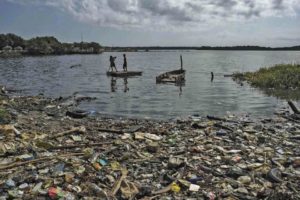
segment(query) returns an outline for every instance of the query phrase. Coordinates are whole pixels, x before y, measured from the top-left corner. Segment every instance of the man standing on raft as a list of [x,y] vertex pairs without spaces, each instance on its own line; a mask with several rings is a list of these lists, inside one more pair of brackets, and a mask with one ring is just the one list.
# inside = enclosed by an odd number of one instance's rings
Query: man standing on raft
[[118,72],[115,65],[115,61],[116,57],[110,56],[110,70],[113,71],[113,67],[116,71],[117,72]]

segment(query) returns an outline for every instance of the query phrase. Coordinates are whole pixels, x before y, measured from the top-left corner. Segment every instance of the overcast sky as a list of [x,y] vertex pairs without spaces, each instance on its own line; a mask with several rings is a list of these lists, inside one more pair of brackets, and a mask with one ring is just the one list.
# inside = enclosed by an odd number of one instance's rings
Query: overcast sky
[[85,41],[95,41],[108,46],[202,46],[206,45],[217,46],[246,45],[275,46],[291,46],[300,45],[300,0],[0,0],[0,33],[12,32],[27,38],[46,35],[52,35],[65,42],[80,41],[82,34]]

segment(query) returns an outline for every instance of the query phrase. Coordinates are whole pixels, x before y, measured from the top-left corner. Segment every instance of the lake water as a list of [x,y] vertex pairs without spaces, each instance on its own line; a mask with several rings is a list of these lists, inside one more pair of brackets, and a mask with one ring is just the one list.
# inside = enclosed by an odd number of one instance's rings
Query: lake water
[[[224,115],[229,111],[233,113],[249,113],[253,115],[267,116],[272,114],[276,109],[283,105],[284,101],[266,95],[262,92],[246,85],[242,86],[228,78],[223,77],[224,74],[230,74],[236,71],[244,72],[257,70],[261,67],[282,63],[300,63],[300,52],[290,51],[168,51],[158,51],[154,52],[133,52],[127,53],[128,69],[143,71],[143,76],[125,79],[119,78],[115,80],[105,75],[108,68],[110,55],[117,56],[116,65],[121,70],[123,53],[104,53],[100,55],[78,55],[8,58],[0,58],[0,84],[5,85],[9,88],[18,89],[18,94],[25,95],[36,95],[41,93],[50,97],[69,96],[76,92],[80,95],[98,98],[94,101],[82,103],[79,108],[96,111],[102,114],[131,117],[145,117],[166,119],[196,114],[203,116],[208,115]],[[184,67],[187,71],[185,86],[179,87],[171,84],[165,85],[157,85],[154,78],[161,73],[170,70],[179,69],[180,63],[180,54],[182,54]],[[215,76],[214,81],[211,82],[210,72],[214,72]],[[82,64],[71,69],[71,65]]]

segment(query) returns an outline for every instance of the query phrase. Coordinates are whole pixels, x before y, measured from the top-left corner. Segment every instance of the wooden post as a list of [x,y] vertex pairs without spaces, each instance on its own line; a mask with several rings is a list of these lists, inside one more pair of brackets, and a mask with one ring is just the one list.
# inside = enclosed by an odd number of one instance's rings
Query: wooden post
[[292,101],[288,101],[288,103],[291,108],[295,114],[300,114],[300,112],[296,106],[294,105]]
[[181,70],[183,70],[183,64],[182,55],[180,55],[181,65]]

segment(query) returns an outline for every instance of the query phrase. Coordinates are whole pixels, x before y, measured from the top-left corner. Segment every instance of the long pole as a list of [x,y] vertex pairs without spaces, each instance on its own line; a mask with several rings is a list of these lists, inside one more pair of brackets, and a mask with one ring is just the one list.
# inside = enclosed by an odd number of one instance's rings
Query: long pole
[[81,46],[80,47],[82,52],[83,48],[83,33],[81,31]]
[[183,64],[182,55],[180,55],[181,65],[181,70],[183,70]]

